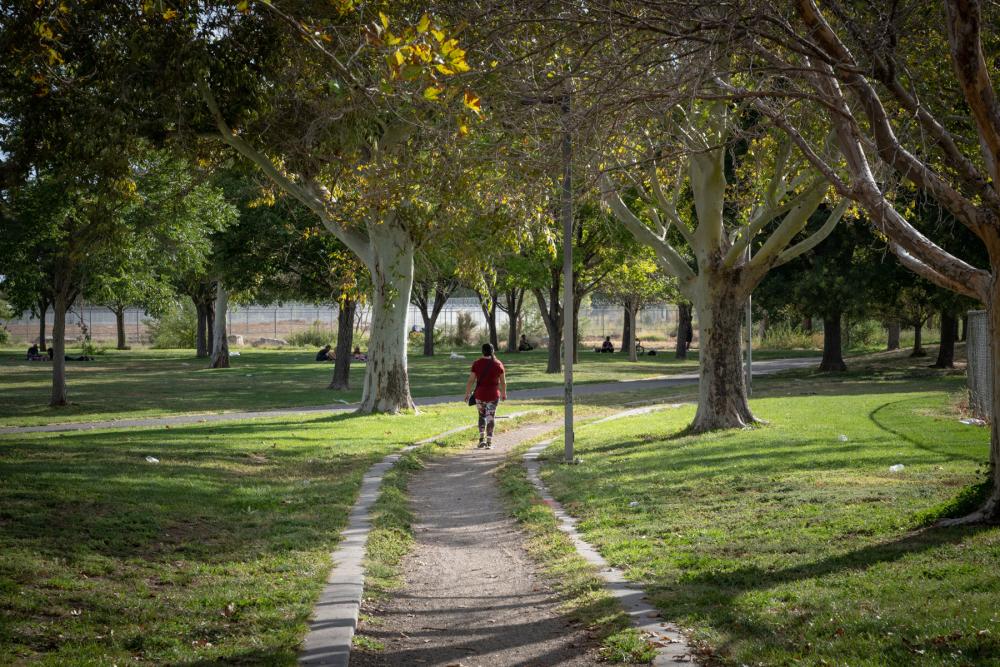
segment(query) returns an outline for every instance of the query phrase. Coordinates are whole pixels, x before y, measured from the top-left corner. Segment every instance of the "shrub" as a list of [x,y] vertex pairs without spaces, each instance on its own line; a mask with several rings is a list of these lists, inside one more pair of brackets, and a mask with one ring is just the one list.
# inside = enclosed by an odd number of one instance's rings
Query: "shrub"
[[781,323],[768,328],[763,339],[759,343],[758,348],[775,350],[782,349],[813,349],[815,345],[812,335],[804,332],[800,329],[787,323]]
[[189,301],[185,300],[166,309],[160,317],[145,322],[150,336],[152,347],[157,348],[185,348],[190,349],[196,347],[197,324],[197,312],[193,304]]
[[475,330],[478,326],[474,321],[471,314],[464,311],[460,311],[457,316],[456,323],[452,335],[452,343],[458,347],[464,347],[468,346],[472,343]]
[[336,339],[336,332],[327,327],[323,327],[317,319],[308,329],[301,331],[292,333],[287,339],[290,345],[305,347],[322,347],[328,344],[333,344]]
[[885,336],[881,324],[874,320],[868,319],[856,321],[851,321],[849,326],[848,337],[851,347],[860,347],[864,348],[871,347],[884,340]]
[[5,325],[0,325],[0,346],[8,343],[10,339],[10,334],[8,330]]

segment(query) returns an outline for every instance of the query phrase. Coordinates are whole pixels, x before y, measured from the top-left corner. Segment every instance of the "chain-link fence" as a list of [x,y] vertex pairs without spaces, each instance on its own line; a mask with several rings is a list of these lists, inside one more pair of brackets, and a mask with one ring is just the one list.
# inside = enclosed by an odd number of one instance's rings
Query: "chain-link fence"
[[975,416],[984,419],[991,419],[992,397],[992,368],[988,320],[987,311],[968,311],[967,338],[967,355],[968,363],[967,372],[970,406]]
[[[266,344],[279,344],[310,328],[336,334],[338,306],[294,303],[273,306],[233,305],[229,311],[228,334],[241,337],[243,343],[249,345],[262,341]],[[67,316],[67,341],[81,341],[87,334],[97,344],[113,345],[116,340],[116,315],[105,307],[78,302]],[[607,335],[619,346],[624,323],[622,306],[587,303],[580,310],[581,339],[585,345],[597,344]],[[671,304],[654,304],[639,312],[636,335],[648,347],[665,348],[672,345],[677,326],[677,308]],[[486,319],[476,298],[458,297],[449,300],[438,317],[436,328],[445,339],[457,328],[460,314],[467,314],[475,325],[473,340],[486,337]],[[545,345],[548,336],[535,300],[526,294],[519,330],[525,332],[533,345]],[[148,324],[152,317],[140,309],[127,309],[124,318],[126,342],[130,345],[147,345],[151,343]],[[40,320],[25,312],[21,317],[4,322],[13,343],[37,341],[40,334]],[[356,333],[364,337],[371,320],[371,311],[362,305],[356,317]],[[501,344],[505,344],[508,321],[507,314],[497,310],[497,325]],[[416,307],[410,306],[407,327],[422,326],[422,319]],[[53,314],[51,310],[46,315],[46,337],[51,336]]]

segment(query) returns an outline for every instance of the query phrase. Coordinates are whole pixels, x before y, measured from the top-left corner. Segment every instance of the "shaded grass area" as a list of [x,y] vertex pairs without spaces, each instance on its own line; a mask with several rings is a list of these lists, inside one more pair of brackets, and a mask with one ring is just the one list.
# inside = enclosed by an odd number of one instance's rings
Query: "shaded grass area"
[[[194,358],[192,350],[154,350],[108,351],[91,362],[68,362],[67,367],[70,406],[49,408],[51,368],[47,362],[24,362],[24,350],[7,349],[0,352],[0,424],[5,426],[161,416],[175,414],[328,405],[359,400],[365,366],[353,363],[351,373],[352,390],[336,391],[325,389],[332,375],[332,364],[315,362],[313,350],[243,350],[230,369],[207,369],[207,361]],[[573,368],[577,384],[655,377],[696,370],[697,354],[683,362],[665,354],[630,362],[620,355],[603,355],[581,352],[581,361]],[[414,396],[461,395],[476,351],[468,350],[465,359],[453,360],[446,355],[429,358],[410,356],[410,387]],[[544,350],[502,356],[511,390],[562,384],[562,374],[545,374],[546,354]],[[774,352],[771,357],[789,356]]]
[[467,422],[467,406],[427,408],[422,415],[356,417],[345,415],[305,420],[260,420],[227,424],[137,430],[0,437],[0,665],[23,661],[50,665],[127,664],[293,664],[312,606],[330,568],[329,552],[336,545],[366,468],[392,450]]
[[[689,629],[711,664],[1000,665],[1000,527],[926,528],[927,522],[953,509],[955,500],[982,479],[981,463],[988,459],[988,430],[959,424],[955,405],[961,385],[957,376],[924,375],[897,362],[874,372],[881,382],[849,375],[835,379],[775,378],[756,384],[763,397],[751,402],[756,414],[771,421],[767,427],[694,436],[684,434],[694,406],[630,418],[579,431],[577,445],[583,466],[545,465],[543,475],[556,496],[581,521],[580,530],[613,563],[643,585],[666,616]],[[889,465],[905,464],[903,473],[890,473]],[[547,453],[559,457],[557,444]]]

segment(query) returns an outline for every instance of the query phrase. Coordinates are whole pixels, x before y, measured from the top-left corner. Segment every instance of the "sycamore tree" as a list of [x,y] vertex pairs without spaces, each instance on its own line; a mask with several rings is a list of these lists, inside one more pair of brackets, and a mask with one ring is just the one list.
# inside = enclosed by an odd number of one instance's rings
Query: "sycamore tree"
[[[636,239],[652,248],[665,272],[677,279],[679,292],[694,304],[699,321],[699,401],[692,428],[697,431],[746,426],[756,421],[748,405],[741,356],[740,328],[747,296],[772,268],[789,261],[820,243],[835,227],[847,206],[844,201],[832,208],[823,225],[810,234],[802,236],[809,218],[828,197],[829,184],[794,151],[790,142],[775,141],[775,133],[760,128],[737,108],[721,102],[693,103],[683,110],[675,109],[667,122],[645,127],[649,142],[637,143],[626,137],[613,159],[600,177],[604,201]],[[694,261],[688,261],[677,244],[683,241]],[[747,250],[755,242],[758,248],[751,258]]]
[[[729,85],[732,97],[755,100],[755,108],[789,136],[842,196],[855,200],[865,211],[903,265],[935,284],[984,303],[988,312],[994,385],[992,414],[1000,414],[1000,106],[991,59],[999,40],[997,5],[976,0],[902,1],[885,11],[877,4],[847,4],[823,0],[794,0],[791,11],[760,5],[731,9],[746,12],[735,20],[742,28],[737,32],[726,31],[725,40],[744,58],[737,66],[756,75]],[[924,192],[971,232],[989,261],[981,264],[969,248],[946,249],[920,230],[893,197],[897,181]],[[843,169],[823,157],[795,117],[804,109],[824,120],[834,133],[843,161]],[[1000,426],[993,419],[990,456],[992,493],[980,509],[960,521],[996,520],[1000,515]]]
[[600,289],[601,294],[622,306],[624,310],[624,321],[621,352],[627,353],[630,361],[637,361],[637,351],[635,343],[637,331],[636,325],[638,313],[651,303],[675,300],[677,294],[675,286],[676,280],[663,273],[651,248],[646,245],[638,245],[630,255],[605,278]]

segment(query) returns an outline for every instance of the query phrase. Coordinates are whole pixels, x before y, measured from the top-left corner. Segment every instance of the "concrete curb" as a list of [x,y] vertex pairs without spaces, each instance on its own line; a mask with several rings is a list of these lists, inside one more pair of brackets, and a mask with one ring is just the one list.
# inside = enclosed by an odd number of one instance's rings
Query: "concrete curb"
[[[580,556],[597,568],[599,576],[605,581],[605,587],[618,601],[637,629],[649,635],[656,648],[657,653],[652,663],[656,667],[693,661],[692,648],[677,626],[662,619],[658,610],[648,601],[643,590],[627,580],[622,570],[611,567],[595,548],[585,541],[576,530],[577,520],[568,514],[561,505],[551,494],[541,479],[539,456],[555,439],[548,439],[533,446],[523,456],[528,478],[546,503],[550,506],[558,520],[558,528],[569,537]],[[623,417],[651,412],[652,406],[648,409],[627,411],[598,421],[606,421]]]
[[[364,586],[364,560],[367,540],[371,529],[371,508],[378,498],[382,481],[386,473],[408,452],[447,436],[476,428],[473,424],[452,429],[415,443],[387,456],[370,468],[364,475],[358,498],[351,510],[346,528],[342,532],[342,541],[331,555],[334,565],[314,609],[307,634],[303,642],[298,661],[299,665],[321,665],[343,667],[348,666],[352,640],[356,630]],[[535,412],[531,410],[509,414],[497,419],[510,419]]]

